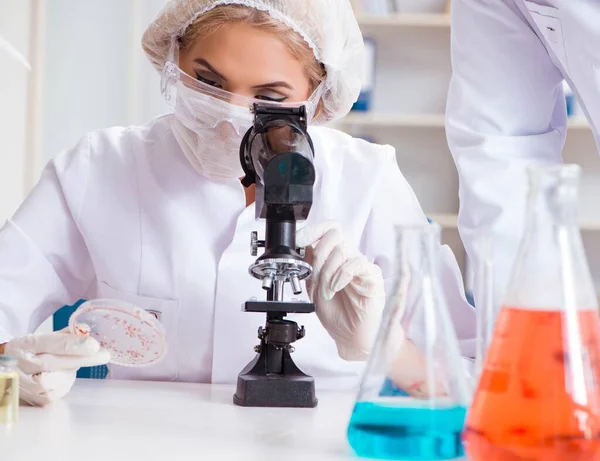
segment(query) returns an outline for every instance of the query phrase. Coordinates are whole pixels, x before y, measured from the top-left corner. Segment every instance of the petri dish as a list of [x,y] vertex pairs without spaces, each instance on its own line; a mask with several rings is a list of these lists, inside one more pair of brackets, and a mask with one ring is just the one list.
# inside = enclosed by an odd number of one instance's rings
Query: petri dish
[[69,321],[69,329],[72,334],[79,335],[89,335],[98,341],[103,349],[109,350],[111,356],[110,363],[126,367],[142,367],[154,365],[165,357],[167,350],[167,345],[165,329],[158,319],[138,306],[118,300],[101,299],[84,302],[72,315]]

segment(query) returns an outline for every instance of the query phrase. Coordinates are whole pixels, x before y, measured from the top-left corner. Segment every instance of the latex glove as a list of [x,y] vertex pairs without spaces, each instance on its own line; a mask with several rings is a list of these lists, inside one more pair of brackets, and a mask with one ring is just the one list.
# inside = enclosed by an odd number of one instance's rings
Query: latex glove
[[101,350],[99,343],[94,339],[88,336],[75,336],[64,330],[50,334],[30,335],[15,339],[7,343],[5,347],[5,355],[17,357],[20,374],[20,397],[22,401],[34,406],[46,406],[64,397],[70,390],[75,381],[77,370],[82,367],[97,366],[107,364],[110,359],[109,351]]
[[[441,380],[429,381],[436,378],[436,375],[429,377],[430,366],[433,366],[436,372],[441,371],[438,364],[428,363],[426,356],[418,346],[406,336],[402,324],[403,317],[406,311],[408,300],[408,293],[412,277],[412,273],[409,267],[402,267],[402,275],[396,291],[389,302],[397,304],[397,309],[390,312],[391,316],[386,319],[388,325],[387,350],[379,351],[385,353],[385,359],[388,364],[387,375],[396,387],[406,392],[414,398],[427,399],[434,396],[441,397],[448,397],[446,389]],[[460,366],[465,365],[461,361]]]
[[338,224],[334,222],[326,222],[318,225],[305,227],[297,232],[297,247],[306,248],[306,261],[313,266],[313,274],[307,281],[308,296],[316,304],[318,317],[325,328],[336,343],[340,357],[349,361],[359,361],[367,359],[376,337],[385,303],[384,281],[380,268],[371,262],[357,250],[348,245]]
[[388,376],[397,387],[405,391],[410,395],[417,398],[428,398],[432,397],[432,393],[437,396],[448,396],[441,382],[434,382],[429,385],[428,368],[427,360],[421,349],[411,341],[409,339],[405,339],[395,354],[389,370],[388,371]]

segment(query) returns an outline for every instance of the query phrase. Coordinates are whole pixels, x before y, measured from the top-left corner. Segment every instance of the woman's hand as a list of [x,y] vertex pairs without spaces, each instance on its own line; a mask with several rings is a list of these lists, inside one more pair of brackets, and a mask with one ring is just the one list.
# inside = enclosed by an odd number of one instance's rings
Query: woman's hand
[[439,397],[448,396],[441,381],[435,379],[435,375],[431,377],[428,374],[429,366],[437,372],[440,371],[435,368],[435,364],[428,364],[426,356],[420,348],[409,339],[405,339],[394,352],[387,375],[396,387],[406,392],[411,396],[416,398],[425,399],[435,396]]
[[359,361],[367,359],[376,337],[385,303],[384,281],[380,268],[347,244],[338,223],[327,222],[319,225],[305,227],[297,232],[297,247],[307,248],[307,262],[313,266],[313,275],[307,282],[308,296],[316,305],[318,318],[336,343],[340,357],[349,361]]
[[20,377],[19,383],[21,400],[33,406],[46,406],[64,397],[70,390],[75,381],[77,370],[82,367],[89,367],[107,364],[110,359],[109,351],[101,350],[98,342],[93,338],[86,336],[76,336],[64,331],[48,334],[30,335],[7,342],[4,348],[4,354],[17,357]]

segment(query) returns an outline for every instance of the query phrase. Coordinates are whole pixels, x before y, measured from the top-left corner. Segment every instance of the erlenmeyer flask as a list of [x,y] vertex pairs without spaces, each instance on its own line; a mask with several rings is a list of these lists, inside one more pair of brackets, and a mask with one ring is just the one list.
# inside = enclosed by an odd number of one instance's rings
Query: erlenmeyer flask
[[379,333],[363,378],[348,430],[349,443],[358,455],[371,458],[403,460],[433,460],[452,459],[463,455],[461,436],[470,393],[465,364],[461,359],[458,342],[441,287],[439,273],[440,227],[434,224],[423,226],[399,229],[395,276],[387,288],[387,303]]
[[490,236],[485,236],[476,244],[476,285],[475,308],[477,323],[477,333],[475,365],[473,375],[474,380],[478,381],[489,345],[492,339],[494,326],[498,312],[498,306],[495,301],[494,290],[493,251]]
[[572,165],[536,167],[530,171],[530,188],[526,229],[503,308],[500,312],[473,403],[468,415],[464,437],[468,454],[475,461],[584,461],[600,459],[600,394],[599,383],[600,323],[597,311],[597,302],[577,223],[577,205],[580,168]]

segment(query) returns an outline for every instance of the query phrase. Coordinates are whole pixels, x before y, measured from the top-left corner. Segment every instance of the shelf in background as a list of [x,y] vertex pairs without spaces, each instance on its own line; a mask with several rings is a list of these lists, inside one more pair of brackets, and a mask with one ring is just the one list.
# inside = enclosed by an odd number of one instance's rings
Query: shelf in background
[[582,116],[576,116],[578,117],[574,117],[569,120],[569,129],[572,130],[591,130],[590,124],[586,118]]
[[444,229],[458,229],[458,215],[454,214],[431,214],[426,216],[438,224]]
[[580,226],[582,231],[589,231],[587,232],[596,231],[594,232],[600,231],[600,220],[595,220],[597,221],[581,221]]
[[[458,229],[458,215],[452,214],[429,214],[428,217],[439,224],[443,229],[450,230],[454,230]],[[581,220],[580,225],[581,231],[586,232],[600,232],[600,220]]]
[[[372,112],[352,112],[347,116],[336,123],[340,126],[358,125],[365,127],[416,128],[436,128],[441,129],[445,128],[445,116],[442,114],[391,114]],[[587,120],[583,117],[577,117],[569,120],[569,130],[584,131],[589,131],[591,128]]]
[[446,14],[391,14],[378,16],[372,15],[358,15],[357,17],[358,21],[361,26],[385,26],[408,27],[428,27],[449,28],[451,24],[450,15]]
[[380,127],[412,127],[435,128],[444,128],[445,124],[445,116],[441,114],[424,114],[420,115],[400,114],[390,114],[371,112],[352,112],[346,117],[338,122],[341,126],[348,125],[354,125]]

